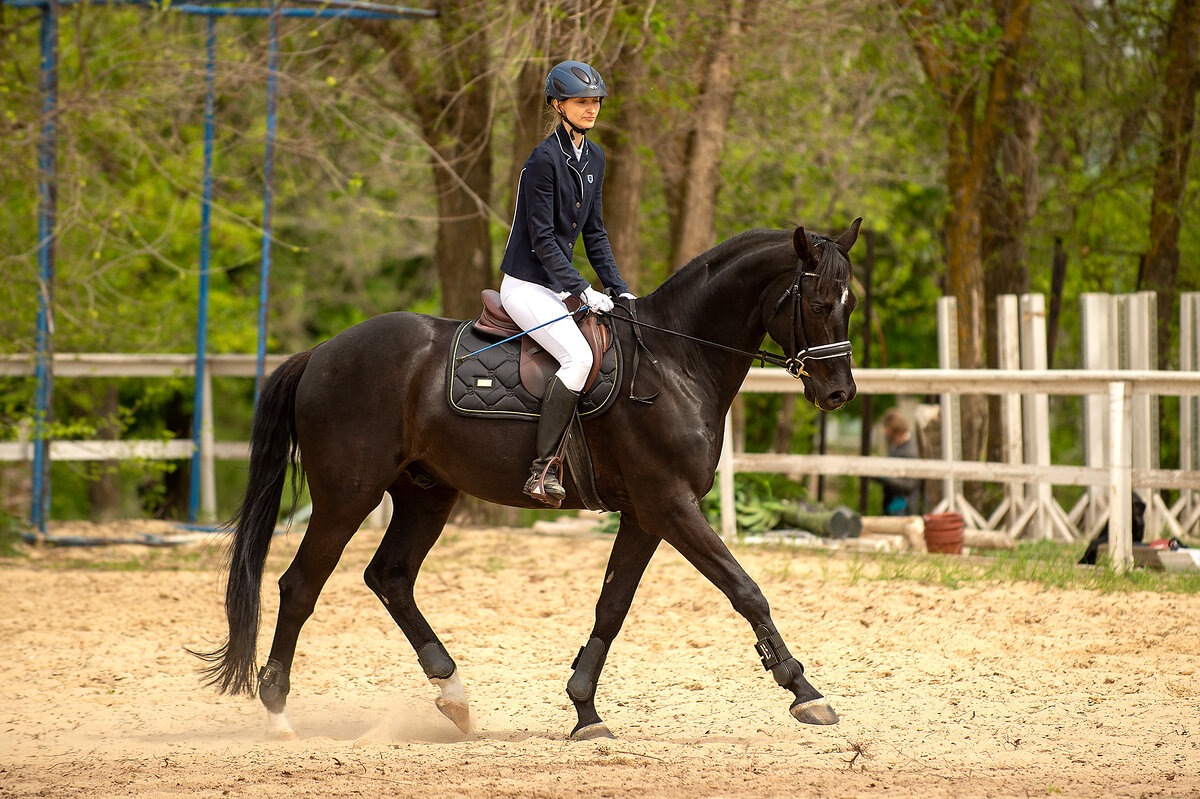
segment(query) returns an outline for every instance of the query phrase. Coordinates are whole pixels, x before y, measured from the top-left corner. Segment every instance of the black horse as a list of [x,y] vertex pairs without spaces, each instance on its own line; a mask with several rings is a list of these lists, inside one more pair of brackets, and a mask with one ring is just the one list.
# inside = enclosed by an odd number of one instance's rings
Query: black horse
[[[295,737],[284,711],[298,635],[345,546],[387,491],[393,500],[393,517],[364,577],[412,645],[429,680],[442,690],[436,705],[464,731],[470,729],[467,699],[453,661],[414,602],[414,580],[462,492],[503,505],[534,507],[521,492],[533,454],[535,425],[524,421],[464,418],[448,407],[446,364],[457,321],[397,311],[372,318],[285,362],[271,375],[260,396],[253,420],[248,487],[234,519],[226,601],[229,636],[220,648],[204,655],[208,681],[224,693],[259,693],[276,736]],[[595,624],[574,665],[566,688],[579,716],[572,738],[610,736],[594,705],[595,688],[607,654],[622,625],[640,580],[660,540],[670,543],[722,592],[753,629],[763,666],[796,697],[790,712],[800,723],[836,724],[838,717],[789,652],[772,621],[767,601],[704,518],[698,503],[713,485],[726,415],[766,334],[783,348],[788,368],[803,381],[805,397],[823,411],[834,411],[855,396],[847,324],[855,305],[848,256],[862,221],[858,220],[836,240],[803,231],[753,230],[734,237],[695,259],[635,305],[644,346],[657,358],[660,391],[652,404],[630,400],[632,369],[625,367],[621,397],[607,413],[585,422],[599,496],[622,515],[595,611]],[[309,486],[313,512],[294,560],[280,579],[280,611],[268,661],[255,675],[261,582],[290,464],[300,461]],[[614,320],[627,361],[638,347],[631,322]],[[584,507],[573,486],[562,507]]]

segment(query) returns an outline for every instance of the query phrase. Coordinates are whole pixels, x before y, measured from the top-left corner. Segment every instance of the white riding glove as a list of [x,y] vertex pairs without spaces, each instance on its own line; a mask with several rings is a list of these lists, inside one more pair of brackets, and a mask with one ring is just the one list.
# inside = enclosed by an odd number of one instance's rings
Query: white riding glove
[[607,295],[596,290],[589,285],[580,295],[583,302],[587,305],[594,311],[605,313],[610,312],[614,306],[613,300]]

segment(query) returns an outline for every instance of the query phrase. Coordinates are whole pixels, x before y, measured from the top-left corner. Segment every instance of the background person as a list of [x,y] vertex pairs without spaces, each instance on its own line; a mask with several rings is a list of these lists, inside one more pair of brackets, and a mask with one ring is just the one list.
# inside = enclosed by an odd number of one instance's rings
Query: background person
[[[916,515],[920,513],[920,480],[916,478],[892,477],[875,477],[883,485],[883,515],[893,516]],[[885,412],[882,421],[885,436],[888,442],[888,457],[913,458],[919,457],[916,444],[912,437],[909,424],[901,412],[894,407]]]

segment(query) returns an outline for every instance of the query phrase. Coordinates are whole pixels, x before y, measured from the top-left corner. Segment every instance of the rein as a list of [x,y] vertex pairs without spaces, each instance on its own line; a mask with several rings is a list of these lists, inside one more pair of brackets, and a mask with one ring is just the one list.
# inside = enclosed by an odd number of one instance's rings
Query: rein
[[[795,378],[808,375],[804,363],[809,360],[821,360],[852,355],[852,343],[848,340],[796,350],[795,331],[802,312],[800,283],[804,276],[818,277],[817,273],[803,271],[803,266],[799,265],[793,282],[776,303],[774,314],[778,312],[785,301],[791,296],[793,321],[791,328],[793,356],[785,357],[759,349],[753,352],[732,347],[651,324],[638,320],[633,309],[634,301],[630,301],[629,306],[616,305],[614,311],[619,308],[629,313],[628,317],[609,314],[612,318],[621,320],[638,328],[646,328],[681,338],[709,347],[749,357],[762,363],[783,367]],[[639,334],[638,343],[644,347]]]

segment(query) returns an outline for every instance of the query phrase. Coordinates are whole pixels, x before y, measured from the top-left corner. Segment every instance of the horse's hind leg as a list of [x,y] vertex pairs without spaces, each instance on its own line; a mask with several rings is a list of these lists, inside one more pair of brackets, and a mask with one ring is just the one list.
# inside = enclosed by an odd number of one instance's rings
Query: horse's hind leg
[[415,650],[427,678],[442,692],[434,704],[464,732],[469,732],[470,726],[467,696],[454,662],[416,605],[414,595],[414,585],[422,563],[441,533],[459,495],[457,490],[441,484],[423,488],[405,478],[389,490],[393,498],[393,516],[383,539],[364,575],[366,584],[379,598]]
[[287,717],[286,702],[290,687],[290,673],[300,630],[312,613],[319,595],[349,541],[367,515],[378,503],[362,497],[356,502],[344,501],[337,504],[337,510],[328,510],[335,505],[331,501],[317,502],[314,498],[314,510],[303,539],[291,564],[279,580],[280,598],[278,617],[269,658],[259,673],[259,697],[269,713],[268,733],[282,739],[293,739],[297,737]]
[[620,525],[606,571],[602,590],[596,606],[596,619],[592,634],[573,664],[573,673],[567,684],[567,692],[576,709],[578,722],[571,735],[575,739],[590,739],[613,736],[598,715],[594,702],[597,683],[608,652],[626,617],[637,587],[660,540],[642,531],[632,513],[622,513]]

